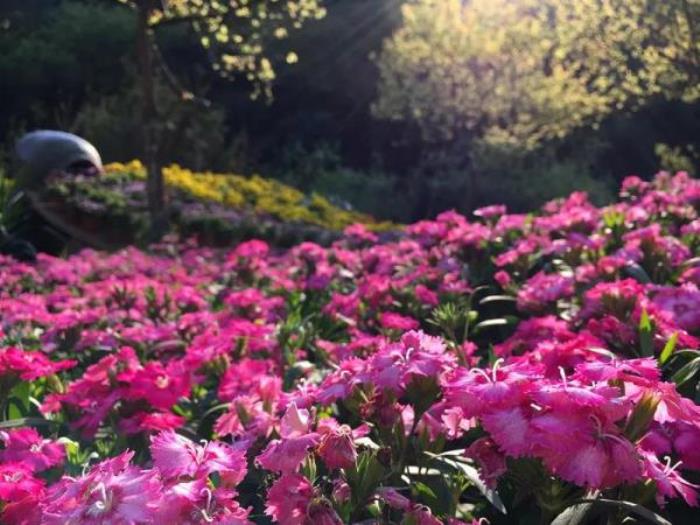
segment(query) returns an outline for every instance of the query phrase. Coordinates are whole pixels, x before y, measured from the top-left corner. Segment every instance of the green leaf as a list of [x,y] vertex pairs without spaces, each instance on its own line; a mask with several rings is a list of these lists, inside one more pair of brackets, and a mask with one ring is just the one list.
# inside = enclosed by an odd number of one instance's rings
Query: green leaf
[[346,474],[348,484],[352,490],[352,504],[355,509],[366,504],[374,493],[385,473],[385,469],[377,459],[374,451],[360,454],[355,466],[347,469]]
[[592,503],[579,503],[568,507],[553,520],[550,525],[585,525],[592,516],[597,512]]
[[511,325],[517,323],[517,318],[512,316],[508,316],[504,317],[491,319],[486,320],[479,323],[474,327],[474,331],[477,332],[487,328],[502,327]]
[[23,427],[28,426],[46,426],[56,423],[53,421],[36,417],[23,417],[25,418],[20,418],[8,420],[0,423],[0,429],[6,429]]
[[652,511],[638,504],[626,501],[603,499],[591,500],[579,500],[568,507],[551,522],[551,525],[583,525],[592,517],[603,512],[611,512],[615,510],[621,510],[629,514],[632,514],[642,519],[647,523],[655,525],[673,525],[669,521]]
[[513,303],[517,302],[517,298],[509,295],[492,295],[483,298],[479,302],[480,306],[481,305],[498,302],[506,302]]
[[442,456],[433,456],[433,460],[449,466],[461,472],[484,497],[499,511],[504,514],[507,514],[507,510],[497,491],[488,487],[481,478],[477,469],[470,465],[462,461],[458,461]]
[[676,331],[669,339],[665,345],[659,357],[659,361],[660,365],[664,365],[668,360],[671,356],[676,347],[678,340],[678,334]]
[[681,386],[694,377],[700,370],[700,357],[694,359],[685,365],[674,374],[671,379],[677,386]]
[[413,481],[413,488],[418,494],[433,500],[437,499],[437,497],[433,490],[427,485],[419,481]]
[[653,327],[649,316],[645,309],[643,311],[640,320],[639,329],[641,353],[643,357],[650,357],[654,355],[653,336]]

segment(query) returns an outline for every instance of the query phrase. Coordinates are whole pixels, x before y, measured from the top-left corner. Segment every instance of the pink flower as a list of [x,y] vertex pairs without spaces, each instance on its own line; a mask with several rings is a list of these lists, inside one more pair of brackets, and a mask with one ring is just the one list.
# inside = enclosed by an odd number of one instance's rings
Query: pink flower
[[39,494],[43,491],[44,481],[34,477],[30,464],[17,462],[4,462],[0,464],[0,501],[9,502],[17,502],[33,494]]
[[487,219],[495,218],[505,214],[507,210],[505,205],[491,205],[483,207],[477,209],[473,212],[475,216]]
[[700,293],[695,286],[685,286],[683,287],[666,287],[662,289],[654,295],[653,302],[662,310],[670,314],[679,327],[690,332],[695,332],[700,330]]
[[321,436],[321,439],[317,449],[318,454],[324,462],[330,469],[339,468],[349,468],[355,465],[357,458],[357,454],[352,429],[347,425],[339,425],[335,422],[331,423],[327,420],[323,420],[319,423],[318,430]]
[[372,358],[369,364],[369,373],[371,381],[380,387],[396,391],[401,393],[412,380],[422,378],[436,378],[454,366],[456,362],[455,356],[447,353],[444,343],[438,338],[426,335],[422,332],[411,331],[403,335],[399,343],[388,344],[382,347]]
[[29,465],[33,471],[42,471],[63,463],[65,456],[65,450],[63,445],[41,437],[34,428],[21,428],[0,433],[0,438],[4,443],[4,449],[0,451],[0,462],[19,462]]
[[43,497],[43,490],[32,493],[19,500],[6,504],[0,512],[0,523],[7,525],[40,525],[42,515],[40,506],[40,502]]
[[[218,395],[220,400],[227,402],[231,401],[241,395],[249,394],[262,379],[278,379],[271,375],[274,369],[272,360],[243,358],[239,361],[231,364],[224,374],[219,385]],[[281,392],[281,383],[279,389]]]
[[315,433],[311,433],[305,435],[278,440],[272,440],[261,454],[257,456],[256,461],[264,468],[271,471],[280,472],[284,474],[290,474],[296,471],[308,454],[309,449],[317,445],[319,441],[319,435]]
[[310,482],[305,478],[297,474],[285,474],[274,483],[268,492],[265,513],[281,525],[304,525],[307,517],[307,510],[314,494],[313,488]]
[[383,312],[380,316],[379,321],[383,328],[401,331],[414,330],[419,327],[419,322],[410,317],[391,312]]
[[382,487],[376,490],[377,497],[378,497],[387,503],[392,508],[404,510],[409,509],[411,505],[411,500],[401,494],[395,489],[391,487]]
[[188,396],[191,388],[191,378],[182,361],[174,361],[165,366],[156,361],[150,361],[143,368],[132,375],[128,380],[129,385],[125,395],[130,399],[144,399],[155,408],[161,410],[170,410],[180,398]]
[[420,284],[415,287],[415,293],[417,298],[422,304],[430,306],[437,306],[439,303],[439,299],[437,294],[424,285]]
[[548,466],[562,478],[582,486],[593,488],[604,488],[613,487],[623,483],[633,483],[639,480],[642,473],[640,456],[631,443],[618,436],[603,436],[598,438],[589,439],[587,443],[571,448],[567,454],[549,459]]
[[678,430],[673,442],[673,448],[677,451],[683,466],[689,469],[700,470],[700,447],[697,445],[700,444],[700,427],[682,423],[678,425]]
[[238,484],[245,476],[247,469],[245,457],[245,450],[235,448],[222,442],[210,441],[203,445],[197,444],[186,438],[171,431],[166,431],[151,437],[151,453],[153,457],[155,466],[166,479],[185,477],[197,477],[206,476],[213,472],[219,472],[227,487],[232,487]]
[[443,525],[441,521],[432,514],[431,510],[427,507],[419,505],[415,505],[407,514],[409,518],[411,523],[415,523],[417,525]]
[[287,409],[280,421],[280,433],[283,438],[293,438],[302,436],[309,433],[310,415],[308,410],[304,409],[298,409],[296,403],[292,403]]
[[378,236],[367,229],[365,225],[360,223],[356,223],[346,227],[343,231],[344,236],[356,241],[362,241],[370,243],[374,243],[379,240]]
[[498,449],[495,443],[490,438],[480,438],[470,445],[465,452],[465,456],[475,459],[480,468],[482,478],[488,487],[495,488],[499,477],[507,471],[505,457]]
[[566,277],[559,274],[547,274],[540,272],[528,280],[518,293],[517,304],[518,308],[522,311],[533,312],[538,312],[544,310],[560,299],[567,298],[574,294],[574,279],[570,277]]
[[128,418],[122,418],[119,424],[119,429],[129,435],[137,434],[143,432],[157,432],[165,430],[174,430],[181,427],[185,422],[184,418],[176,415],[170,412],[156,412],[152,413],[144,412],[140,412]]
[[267,243],[261,240],[254,239],[243,243],[242,243],[237,246],[232,255],[236,257],[249,258],[263,258],[269,253],[269,247]]
[[142,471],[127,464],[132,454],[126,454],[98,465],[87,474],[76,479],[65,477],[50,489],[41,504],[42,510],[42,525],[63,525],[67,523],[78,523],[86,525],[129,524],[142,524],[151,523],[160,504],[162,487],[155,471]]
[[161,505],[158,510],[154,523],[159,524],[167,524],[198,525],[206,523],[212,523],[224,525],[253,525],[249,519],[250,509],[242,508],[235,498],[235,492],[222,487],[213,489],[203,477],[194,480],[176,483],[167,487],[164,491]]
[[49,359],[43,353],[34,351],[27,351],[14,347],[0,348],[0,377],[5,376],[15,376],[24,381],[32,381],[36,379],[54,374],[72,368],[77,363],[72,360],[65,360],[54,362]]
[[681,477],[677,472],[678,465],[672,467],[669,461],[666,465],[662,464],[654,454],[649,452],[642,452],[644,463],[645,475],[656,483],[656,487],[657,491],[656,500],[660,507],[664,507],[667,498],[674,498],[680,495],[689,506],[698,507],[697,491],[700,487],[689,482]]
[[481,420],[484,427],[501,449],[511,456],[516,457],[527,455],[531,452],[533,444],[530,438],[532,434],[529,420],[526,416],[522,408],[518,407],[513,408],[497,410],[483,416]]
[[494,280],[503,288],[511,284],[512,280],[511,276],[505,271],[501,270],[494,273]]

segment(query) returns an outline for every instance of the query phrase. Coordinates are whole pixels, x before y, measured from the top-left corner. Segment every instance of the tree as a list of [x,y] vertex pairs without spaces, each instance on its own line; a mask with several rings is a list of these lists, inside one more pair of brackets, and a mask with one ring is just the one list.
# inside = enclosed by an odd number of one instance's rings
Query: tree
[[[163,180],[158,152],[159,142],[159,114],[155,86],[156,67],[160,67],[174,89],[178,90],[183,101],[200,102],[193,94],[180,87],[163,62],[153,33],[161,26],[175,24],[189,24],[198,35],[209,56],[213,69],[226,78],[241,74],[254,86],[253,96],[269,96],[271,84],[275,78],[274,59],[270,53],[270,42],[286,38],[290,30],[299,29],[305,21],[324,17],[325,11],[319,0],[115,0],[134,8],[137,16],[137,49],[143,110],[143,136],[146,166],[148,171],[147,190],[153,232],[157,234],[163,231],[166,220]],[[298,58],[291,50],[283,58],[289,63],[295,62]]]
[[403,27],[386,42],[378,61],[381,79],[375,114],[390,119],[417,122],[427,140],[439,143],[467,137],[469,143],[508,144],[531,150],[550,140],[561,138],[582,127],[595,126],[613,112],[636,109],[656,96],[695,102],[700,96],[700,43],[697,37],[700,9],[698,0],[548,0],[412,0],[403,7]]

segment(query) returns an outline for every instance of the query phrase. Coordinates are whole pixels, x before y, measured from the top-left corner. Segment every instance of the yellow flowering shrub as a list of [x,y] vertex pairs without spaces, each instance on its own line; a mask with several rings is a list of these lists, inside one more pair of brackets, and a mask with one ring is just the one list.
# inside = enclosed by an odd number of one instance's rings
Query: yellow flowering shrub
[[[338,231],[353,223],[362,223],[374,230],[384,230],[394,227],[391,223],[385,222],[379,223],[368,215],[354,211],[344,210],[335,206],[322,196],[315,194],[308,196],[299,190],[275,180],[254,175],[249,177],[233,174],[222,174],[210,172],[194,172],[174,164],[162,169],[166,184],[170,187],[188,194],[197,199],[212,201],[234,208],[248,208],[263,214],[267,214],[284,221],[307,223]],[[106,173],[127,173],[139,178],[145,178],[146,170],[140,161],[134,160],[127,163],[113,163],[105,166]]]

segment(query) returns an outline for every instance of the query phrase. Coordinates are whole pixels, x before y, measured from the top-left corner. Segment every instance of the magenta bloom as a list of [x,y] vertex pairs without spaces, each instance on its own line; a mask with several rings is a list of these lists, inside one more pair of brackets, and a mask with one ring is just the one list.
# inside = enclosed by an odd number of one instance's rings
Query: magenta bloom
[[686,286],[682,287],[665,287],[654,295],[653,301],[661,310],[670,314],[672,318],[678,325],[682,329],[691,332],[697,332],[700,328],[700,291],[694,286]]
[[678,465],[673,466],[668,463],[665,465],[652,453],[643,453],[645,475],[656,483],[656,487],[657,491],[656,500],[660,507],[664,507],[665,503],[668,498],[674,498],[680,495],[684,499],[686,503],[692,507],[698,507],[698,490],[700,486],[692,484],[680,476],[677,471]]
[[65,450],[63,445],[41,437],[34,428],[21,428],[0,433],[0,438],[4,443],[4,449],[0,450],[0,462],[19,462],[30,466],[33,471],[42,471],[63,463],[65,455]]
[[421,332],[412,331],[403,335],[399,343],[388,344],[379,349],[369,363],[369,376],[371,381],[379,387],[402,392],[413,379],[424,378],[436,378],[454,366],[456,362],[454,355],[447,353],[443,342],[438,338],[429,336]]
[[570,297],[574,294],[574,279],[570,277],[566,277],[559,274],[547,274],[540,272],[528,280],[518,294],[517,303],[519,309],[526,312],[537,312],[542,311],[551,306],[558,300]]
[[411,501],[407,497],[399,493],[396,489],[389,487],[382,487],[376,490],[377,497],[378,497],[387,503],[391,508],[405,510],[411,507]]
[[285,474],[274,483],[268,492],[265,513],[281,525],[305,525],[307,516],[307,510],[315,493],[310,482],[304,477],[297,474]]
[[235,498],[236,492],[222,487],[213,489],[203,477],[195,480],[182,482],[171,485],[164,489],[162,503],[157,512],[154,524],[167,524],[198,525],[206,523],[212,523],[224,525],[253,525],[248,518],[251,509],[242,508]]
[[384,328],[389,329],[403,331],[414,330],[419,327],[419,322],[410,317],[391,312],[385,312],[380,315],[380,323]]
[[186,438],[172,431],[166,431],[151,437],[151,453],[153,457],[155,466],[165,479],[189,478],[206,476],[213,472],[218,472],[229,487],[237,485],[245,476],[247,469],[245,450],[237,449],[225,443],[211,441],[203,445],[197,444]]
[[142,369],[134,373],[129,380],[129,386],[125,396],[131,399],[144,399],[155,408],[161,410],[169,410],[182,397],[187,397],[190,391],[192,380],[184,365],[181,361],[173,362],[166,366],[156,361],[151,361]]
[[43,490],[44,482],[39,479],[34,477],[31,466],[22,462],[13,463],[9,462],[0,463],[0,501],[9,502],[16,502],[34,494],[41,494]]
[[322,437],[317,449],[317,453],[329,468],[349,468],[355,465],[357,458],[357,453],[354,441],[353,430],[347,425],[339,425],[323,419],[319,424],[318,430]]
[[162,488],[156,471],[143,471],[127,464],[132,454],[126,454],[114,459],[106,461],[96,466],[87,474],[77,479],[65,477],[50,489],[41,504],[42,510],[42,525],[64,525],[68,523],[78,523],[88,525],[105,525],[118,524],[131,525],[152,523],[160,503]]
[[498,448],[492,440],[487,438],[480,438],[473,443],[465,452],[465,456],[474,458],[480,467],[481,475],[487,485],[492,488],[496,487],[498,478],[507,471],[505,457],[498,449]]
[[257,456],[256,461],[264,468],[271,471],[280,472],[288,474],[295,472],[306,457],[310,449],[318,444],[319,440],[319,435],[315,433],[311,433],[302,436],[286,438],[279,440],[272,440],[261,454]]
[[36,379],[57,373],[71,368],[75,365],[75,361],[70,360],[56,361],[52,361],[41,352],[31,351],[27,351],[13,347],[7,347],[5,348],[0,348],[0,377],[5,376],[15,376],[25,381],[32,381]]

